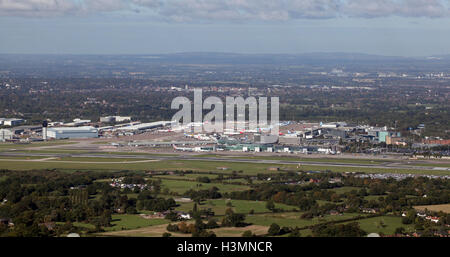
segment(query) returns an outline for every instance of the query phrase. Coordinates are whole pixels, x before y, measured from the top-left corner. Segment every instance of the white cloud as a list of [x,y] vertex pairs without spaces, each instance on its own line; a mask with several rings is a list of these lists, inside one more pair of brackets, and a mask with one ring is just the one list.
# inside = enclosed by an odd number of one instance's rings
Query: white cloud
[[76,12],[79,8],[76,2],[64,0],[0,0],[0,15],[5,16],[48,16],[68,14]]
[[83,7],[86,12],[94,12],[98,11],[103,12],[109,12],[114,11],[125,10],[129,9],[129,1],[123,0],[84,0],[84,4]]
[[342,11],[350,16],[365,17],[376,17],[399,16],[408,17],[428,17],[433,18],[449,16],[448,0],[375,0],[348,0]]
[[449,7],[449,0],[0,0],[0,16],[38,16],[91,15],[101,12],[113,12],[118,11],[131,13],[142,10],[142,15],[148,15],[150,19],[161,19],[172,22],[221,21],[272,20],[313,19],[324,19],[344,16],[369,18],[394,16],[411,17],[428,17],[433,18],[450,16]]

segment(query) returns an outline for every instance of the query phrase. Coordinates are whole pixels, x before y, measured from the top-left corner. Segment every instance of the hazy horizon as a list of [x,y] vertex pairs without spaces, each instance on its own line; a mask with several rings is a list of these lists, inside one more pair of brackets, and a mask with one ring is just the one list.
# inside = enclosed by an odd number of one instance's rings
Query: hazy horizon
[[0,31],[2,38],[0,45],[0,53],[33,54],[161,54],[187,52],[222,52],[252,54],[299,54],[319,52],[333,52],[358,53],[393,56],[417,57],[450,54],[450,12],[448,0],[416,0],[412,1],[396,0],[371,1],[367,0],[290,0],[278,1],[232,0],[228,1],[210,0],[187,0],[183,1],[165,0],[21,0],[12,1],[0,1]]
[[415,56],[389,55],[379,54],[375,54],[360,52],[340,52],[336,51],[322,52],[318,51],[312,52],[303,52],[281,53],[274,52],[258,53],[232,52],[206,51],[183,51],[179,52],[172,52],[150,53],[44,53],[10,53],[0,52],[0,55],[12,55],[35,56],[142,56],[173,55],[192,54],[205,55],[203,54],[212,55],[216,54],[231,55],[268,56],[272,55],[275,56],[280,55],[278,56],[287,55],[291,56],[312,55],[345,55],[352,56],[350,55],[367,56],[381,57],[394,58],[417,58],[442,57],[450,56],[450,54],[435,54]]

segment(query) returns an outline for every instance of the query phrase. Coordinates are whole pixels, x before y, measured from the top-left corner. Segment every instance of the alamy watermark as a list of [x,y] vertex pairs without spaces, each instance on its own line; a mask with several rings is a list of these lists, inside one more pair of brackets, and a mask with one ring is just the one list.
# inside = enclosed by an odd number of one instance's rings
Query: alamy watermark
[[[194,101],[193,106],[191,100],[186,97],[178,97],[174,98],[171,104],[171,109],[180,109],[172,118],[172,129],[175,130],[193,131],[195,133],[205,133],[242,132],[248,131],[265,133],[273,137],[270,143],[274,143],[278,139],[279,131],[279,97],[270,97],[270,122],[268,122],[268,97],[248,97],[245,99],[242,97],[226,97],[225,102],[225,122],[224,119],[224,105],[222,100],[218,97],[210,96],[203,101],[202,89],[194,89]],[[203,110],[212,110],[206,114],[203,118]],[[246,119],[246,108],[248,111],[248,119]],[[192,105],[194,109],[192,113]]]

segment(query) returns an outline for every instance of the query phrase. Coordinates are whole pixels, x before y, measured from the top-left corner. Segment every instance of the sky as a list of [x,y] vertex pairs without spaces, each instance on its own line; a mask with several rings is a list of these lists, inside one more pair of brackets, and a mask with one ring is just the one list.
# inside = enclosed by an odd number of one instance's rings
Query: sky
[[350,52],[398,56],[424,56],[450,54],[450,0],[0,0],[0,53],[55,54],[152,54],[186,52],[280,53],[341,52]]

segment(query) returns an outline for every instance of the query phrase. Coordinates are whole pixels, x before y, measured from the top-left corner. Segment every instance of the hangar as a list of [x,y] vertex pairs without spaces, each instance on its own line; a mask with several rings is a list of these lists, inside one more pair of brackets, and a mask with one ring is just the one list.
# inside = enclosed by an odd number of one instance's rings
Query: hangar
[[47,133],[47,137],[49,138],[62,139],[85,138],[97,138],[98,136],[98,129],[91,126],[85,126],[81,127],[66,127],[48,128]]

